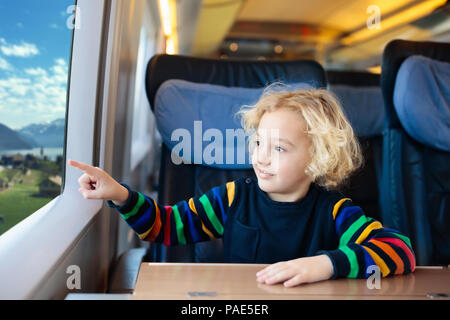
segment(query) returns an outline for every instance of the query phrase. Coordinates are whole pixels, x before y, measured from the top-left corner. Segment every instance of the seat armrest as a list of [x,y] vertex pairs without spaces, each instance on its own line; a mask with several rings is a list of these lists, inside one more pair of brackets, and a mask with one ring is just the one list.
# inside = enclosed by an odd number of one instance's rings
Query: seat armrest
[[135,248],[127,251],[122,254],[119,258],[115,266],[114,266],[112,274],[110,278],[109,285],[108,293],[132,293],[134,290],[140,266],[147,249],[145,248]]

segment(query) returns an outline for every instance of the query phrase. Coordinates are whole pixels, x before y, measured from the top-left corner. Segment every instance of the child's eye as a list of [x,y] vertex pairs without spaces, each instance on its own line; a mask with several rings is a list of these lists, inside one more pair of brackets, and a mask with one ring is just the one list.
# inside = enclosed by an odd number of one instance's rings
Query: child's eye
[[280,147],[281,146],[277,146],[276,149],[276,150],[280,152],[284,152],[285,151],[284,148]]

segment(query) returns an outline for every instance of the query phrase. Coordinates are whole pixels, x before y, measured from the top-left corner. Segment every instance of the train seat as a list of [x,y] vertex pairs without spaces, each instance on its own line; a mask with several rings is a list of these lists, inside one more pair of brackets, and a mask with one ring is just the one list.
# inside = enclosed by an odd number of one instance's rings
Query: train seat
[[329,88],[340,100],[344,112],[351,123],[361,145],[364,161],[363,167],[352,175],[342,189],[343,194],[349,197],[364,210],[367,215],[381,221],[379,198],[379,190],[381,178],[382,141],[385,113],[383,99],[380,84],[380,75],[361,71],[341,71],[331,70],[327,72]]
[[450,116],[450,44],[446,43],[394,40],[387,45],[383,54],[381,84],[386,110],[385,135],[383,141],[383,161],[381,198],[383,222],[392,227],[409,235],[415,252],[418,265],[450,265],[450,152],[449,148],[450,138],[449,130]]

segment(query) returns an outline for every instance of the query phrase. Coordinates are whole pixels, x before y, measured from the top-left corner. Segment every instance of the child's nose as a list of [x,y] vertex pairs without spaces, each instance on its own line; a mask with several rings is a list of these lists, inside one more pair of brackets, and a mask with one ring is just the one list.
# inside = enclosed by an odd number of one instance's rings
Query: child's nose
[[266,166],[270,165],[271,161],[270,156],[270,151],[265,148],[260,148],[257,153],[257,163],[261,166]]

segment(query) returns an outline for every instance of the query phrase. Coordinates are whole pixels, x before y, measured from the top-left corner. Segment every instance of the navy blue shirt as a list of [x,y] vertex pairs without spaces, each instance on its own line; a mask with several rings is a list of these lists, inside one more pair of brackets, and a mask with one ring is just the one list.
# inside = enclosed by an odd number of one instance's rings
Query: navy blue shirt
[[239,195],[235,204],[230,207],[223,237],[224,243],[225,259],[231,262],[271,263],[303,257],[316,255],[318,251],[336,249],[338,245],[332,214],[333,206],[342,196],[334,192],[328,192],[311,183],[309,190],[304,198],[295,202],[281,202],[272,200],[258,185],[257,179],[253,178],[236,180],[236,193]]

